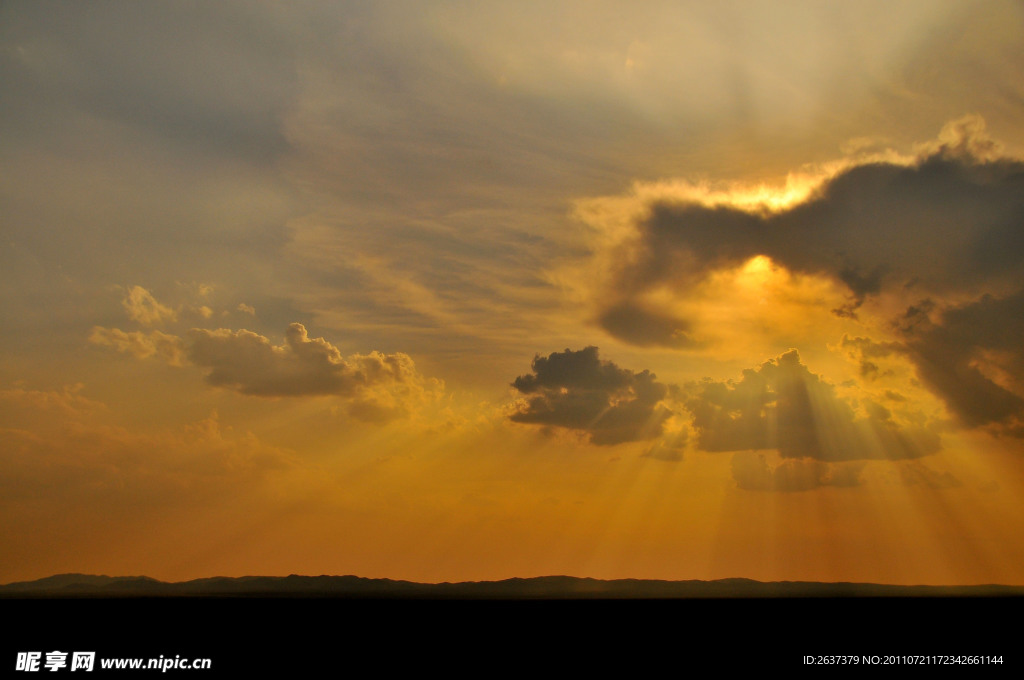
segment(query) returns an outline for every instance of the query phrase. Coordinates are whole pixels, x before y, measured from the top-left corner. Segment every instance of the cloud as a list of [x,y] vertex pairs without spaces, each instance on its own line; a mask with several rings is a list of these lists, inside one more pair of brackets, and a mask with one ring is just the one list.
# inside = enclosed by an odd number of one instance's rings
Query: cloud
[[688,440],[688,432],[684,429],[671,432],[667,432],[660,440],[656,442],[642,455],[646,457],[669,462],[678,462],[683,460],[683,450]]
[[683,182],[638,191],[632,207],[612,231],[609,203],[594,202],[580,211],[581,218],[609,236],[599,256],[605,274],[597,302],[597,322],[612,335],[637,345],[689,346],[692,321],[673,313],[672,301],[687,297],[715,271],[738,267],[759,255],[797,273],[827,277],[845,289],[848,300],[833,311],[851,318],[866,299],[884,292],[912,289],[920,296],[1021,285],[1024,259],[1024,162],[999,155],[1000,146],[987,135],[981,117],[969,116],[946,125],[937,141],[920,147],[915,157],[875,156],[858,161],[848,160],[824,169],[818,177],[774,195],[764,189],[732,187],[720,191]]
[[[56,412],[65,417],[77,418],[106,409],[104,404],[84,397],[81,393],[85,387],[82,383],[64,386],[61,391],[28,390],[20,387],[16,388],[0,390],[0,402],[5,403],[5,410],[8,416],[14,414],[17,410],[25,408],[38,412]],[[23,416],[17,415],[15,420],[22,420]]]
[[287,328],[284,345],[276,346],[266,337],[244,329],[191,329],[184,338],[157,331],[144,332],[94,327],[88,341],[107,346],[140,359],[157,357],[174,366],[193,365],[207,370],[205,380],[210,385],[257,397],[337,396],[345,398],[346,412],[356,419],[372,422],[384,422],[409,413],[419,405],[437,399],[444,391],[443,381],[420,375],[411,357],[403,353],[386,354],[376,351],[344,357],[338,349],[323,338],[309,338],[306,328],[301,323],[292,323]]
[[858,486],[863,483],[860,476],[864,463],[851,463],[829,464],[814,460],[785,460],[771,467],[764,455],[752,451],[737,453],[733,456],[731,465],[733,478],[739,488],[752,491],[768,491],[791,492],[807,491],[825,486],[847,487]]
[[828,462],[875,459],[909,459],[933,453],[939,449],[939,436],[923,426],[897,423],[889,410],[871,401],[864,401],[864,414],[857,414],[850,403],[836,395],[834,387],[809,370],[801,361],[797,350],[791,350],[755,369],[746,369],[740,382],[707,380],[686,387],[685,407],[692,415],[699,448],[708,451],[733,451],[775,449],[785,459],[806,458]]
[[131,319],[145,326],[150,326],[175,321],[177,317],[176,311],[158,302],[150,292],[140,286],[133,286],[127,293],[122,303],[126,311]]
[[949,409],[967,426],[972,427],[1000,424],[1003,432],[1024,437],[1024,309],[1024,290],[1004,297],[984,296],[972,302],[949,306],[945,310],[932,312],[935,305],[920,305],[910,308],[901,320],[906,355],[913,362],[922,381],[943,399]]
[[575,351],[555,352],[546,357],[536,355],[532,363],[533,372],[516,378],[511,385],[526,397],[509,417],[514,422],[565,428],[585,433],[593,444],[609,445],[657,438],[662,434],[665,422],[673,413],[661,403],[669,395],[669,387],[657,381],[656,376],[648,371],[635,372],[599,358],[597,347],[591,346]]
[[938,140],[921,145],[919,152],[926,156],[937,156],[962,159],[969,163],[977,160],[984,161],[998,161],[1003,154],[1003,145],[987,134],[985,120],[979,115],[968,115],[950,122],[939,132]]
[[338,349],[322,338],[310,339],[304,326],[294,322],[287,328],[284,346],[275,346],[265,337],[249,331],[191,329],[189,333],[190,343],[187,355],[194,364],[209,369],[206,378],[210,385],[229,387],[245,394],[272,396],[350,394],[358,388],[379,379],[404,380],[412,364],[406,355],[384,355],[376,353],[346,361]]
[[120,352],[128,353],[139,359],[143,359],[155,356],[165,361],[170,365],[179,366],[185,364],[185,349],[183,340],[179,337],[156,330],[148,332],[135,331],[127,332],[114,328],[107,328],[96,326],[92,330],[88,340],[94,344],[112,347]]
[[[1024,305],[1024,290],[1000,296],[986,294],[972,301],[940,303],[928,298],[910,306],[892,324],[901,341],[879,342],[867,337],[843,337],[838,347],[859,364],[861,377],[869,381],[894,374],[894,358],[912,365],[920,382],[944,402],[949,412],[964,426],[971,428],[983,427],[1014,436],[1024,436]],[[906,401],[906,396],[887,389],[884,394],[892,402]]]
[[598,319],[600,324],[613,335],[630,343],[641,346],[666,346],[678,348],[694,347],[695,343],[690,335],[691,322],[671,314],[650,309],[639,303],[619,303],[601,312]]
[[418,372],[412,359],[404,353],[385,354],[377,351],[343,357],[338,349],[323,338],[309,338],[306,328],[301,323],[291,323],[285,333],[285,345],[275,346],[265,337],[250,331],[192,329],[189,333],[188,359],[194,364],[207,369],[206,380],[208,384],[234,390],[243,394],[267,397],[330,395],[350,397],[349,414],[362,420],[383,421],[405,412],[415,403],[429,399],[443,391],[443,384],[435,379],[426,379]]
[[897,354],[902,354],[904,350],[902,344],[894,342],[878,342],[868,337],[851,337],[844,334],[838,346],[843,351],[858,364],[861,377],[867,380],[873,380],[883,373],[877,361]]

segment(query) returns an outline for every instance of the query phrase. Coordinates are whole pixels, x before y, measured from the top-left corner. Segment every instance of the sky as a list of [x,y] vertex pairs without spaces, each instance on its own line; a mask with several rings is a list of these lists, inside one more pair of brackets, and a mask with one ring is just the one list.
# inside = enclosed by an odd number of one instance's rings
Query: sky
[[563,575],[603,578],[811,580],[915,584],[1024,584],[1024,95],[1024,5],[1010,1],[707,2],[310,2],[36,2],[0,6],[0,583],[78,572],[181,580],[218,575],[350,574],[434,582]]

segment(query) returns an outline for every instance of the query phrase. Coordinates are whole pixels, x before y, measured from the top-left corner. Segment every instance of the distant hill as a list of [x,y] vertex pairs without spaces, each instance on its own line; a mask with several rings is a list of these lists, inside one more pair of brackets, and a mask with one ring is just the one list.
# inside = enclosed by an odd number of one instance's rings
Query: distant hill
[[164,582],[143,576],[114,577],[78,574],[61,574],[37,580],[0,585],[0,598],[23,598],[244,597],[282,597],[372,599],[489,599],[493,600],[628,599],[788,598],[941,597],[1024,597],[1024,587],[993,585],[961,586],[904,586],[860,583],[762,582],[740,578],[709,581],[614,580],[553,576],[492,581],[430,584],[386,579],[371,579],[354,576],[216,577],[180,582]]

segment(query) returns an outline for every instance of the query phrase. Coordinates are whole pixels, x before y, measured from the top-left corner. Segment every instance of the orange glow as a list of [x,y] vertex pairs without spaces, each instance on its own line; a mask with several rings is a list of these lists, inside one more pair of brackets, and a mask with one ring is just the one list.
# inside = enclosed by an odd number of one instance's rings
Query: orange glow
[[[0,583],[82,571],[182,579],[223,575],[317,573],[445,581],[565,574],[606,578],[728,578],[1024,584],[1024,242],[1024,120],[1018,108],[1024,5],[1001,0],[978,11],[966,0],[853,3],[588,2],[532,3],[354,3],[133,3],[131,12],[111,3],[3,3],[1,32],[0,189]],[[780,399],[800,415],[783,420]]]

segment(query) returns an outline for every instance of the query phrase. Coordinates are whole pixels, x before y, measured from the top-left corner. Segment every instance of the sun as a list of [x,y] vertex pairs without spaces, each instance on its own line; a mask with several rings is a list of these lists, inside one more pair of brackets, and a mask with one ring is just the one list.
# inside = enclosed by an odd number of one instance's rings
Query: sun
[[744,263],[739,272],[738,281],[741,285],[748,286],[757,286],[762,285],[768,281],[772,276],[776,267],[771,258],[765,255],[758,255],[751,258]]

